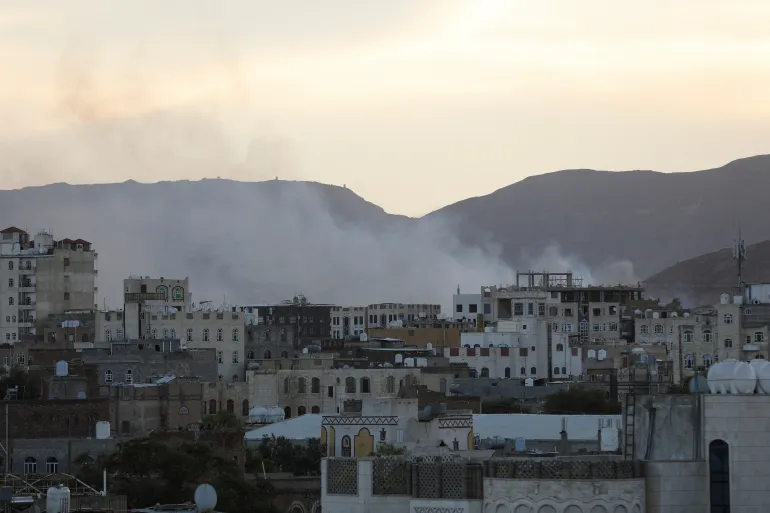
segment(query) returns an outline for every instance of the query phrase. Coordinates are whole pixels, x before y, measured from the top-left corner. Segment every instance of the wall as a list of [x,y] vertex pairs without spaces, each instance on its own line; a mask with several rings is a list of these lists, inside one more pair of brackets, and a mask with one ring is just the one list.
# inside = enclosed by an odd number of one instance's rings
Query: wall
[[[634,458],[652,461],[691,461],[698,457],[698,441],[695,435],[700,419],[697,395],[678,395],[673,394],[651,396],[635,395],[634,442]],[[650,412],[654,411],[654,419]],[[648,407],[653,406],[653,411]]]
[[671,461],[669,462],[647,462],[646,467],[646,499],[647,513],[700,513],[708,511],[710,506],[708,493],[704,493],[708,488],[708,464],[703,461],[688,462],[684,461]]
[[[83,437],[95,436],[95,425],[97,421],[105,421],[109,419],[109,401],[106,397],[82,400],[32,401],[7,401],[9,408],[9,438],[34,438]],[[5,422],[0,422],[0,440],[5,438]]]
[[68,310],[89,310],[95,307],[96,252],[91,251],[60,249],[55,249],[51,257],[38,258],[34,261],[37,266],[35,273],[36,286],[35,290],[37,303],[36,314],[38,319],[45,319],[51,314],[58,314]]
[[452,313],[455,320],[467,319],[475,322],[477,314],[482,314],[483,312],[482,295],[477,293],[478,294],[453,294],[453,308]]
[[37,473],[46,473],[46,461],[54,457],[58,466],[57,472],[63,473],[74,473],[79,467],[77,460],[86,454],[93,458],[112,453],[116,447],[117,443],[115,439],[87,439],[55,438],[43,440],[39,439],[22,439],[13,439],[11,444],[12,450],[12,462],[11,473],[24,474],[24,463],[27,458],[34,458],[37,466]]
[[402,340],[406,346],[412,346],[425,347],[430,343],[434,348],[449,347],[459,347],[462,330],[456,327],[436,328],[431,327],[417,328],[406,328],[371,328],[366,332],[370,338],[392,338]]
[[250,401],[250,393],[251,383],[236,383],[213,382],[205,384],[203,391],[203,415],[211,414],[219,411],[231,409],[237,416],[245,418],[250,410],[253,406]]

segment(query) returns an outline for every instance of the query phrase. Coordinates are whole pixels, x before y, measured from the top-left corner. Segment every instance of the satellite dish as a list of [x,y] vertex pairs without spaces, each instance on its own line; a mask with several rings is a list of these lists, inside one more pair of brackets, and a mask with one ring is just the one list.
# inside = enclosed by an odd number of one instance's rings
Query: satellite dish
[[194,500],[198,513],[212,511],[216,505],[217,501],[217,495],[213,486],[209,484],[201,484],[196,489],[194,495]]

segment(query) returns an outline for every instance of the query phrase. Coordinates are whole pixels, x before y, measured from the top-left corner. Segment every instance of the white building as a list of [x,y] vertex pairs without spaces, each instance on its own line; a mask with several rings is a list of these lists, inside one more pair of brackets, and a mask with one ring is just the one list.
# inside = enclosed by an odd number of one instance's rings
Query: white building
[[482,294],[478,293],[465,294],[461,294],[458,286],[458,291],[453,297],[453,319],[456,321],[468,321],[475,322],[479,314],[491,314],[491,303],[485,304],[482,299]]
[[0,318],[3,322],[0,328],[0,339],[8,343],[14,343],[26,335],[35,335],[37,331],[36,323],[47,318],[49,314],[57,314],[75,310],[91,310],[95,308],[96,252],[92,250],[90,242],[80,239],[64,239],[56,241],[51,234],[41,232],[31,238],[27,232],[15,227],[11,227],[0,231]]
[[330,314],[331,336],[335,339],[344,339],[350,337],[357,337],[366,332],[367,326],[368,308],[363,306],[351,306],[345,307],[335,306],[331,308]]

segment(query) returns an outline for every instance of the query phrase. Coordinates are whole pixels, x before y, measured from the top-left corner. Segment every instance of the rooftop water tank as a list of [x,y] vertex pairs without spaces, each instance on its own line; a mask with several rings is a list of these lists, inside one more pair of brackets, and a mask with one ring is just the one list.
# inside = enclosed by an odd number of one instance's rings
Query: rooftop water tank
[[68,376],[68,362],[63,360],[59,361],[57,361],[55,365],[55,375],[58,377],[63,377]]
[[750,363],[755,372],[757,379],[757,385],[756,389],[757,393],[765,395],[770,395],[770,361],[763,359],[753,359]]
[[70,490],[67,486],[60,485],[49,487],[46,496],[46,509],[47,513],[69,513],[70,509]]
[[757,385],[757,378],[755,370],[749,363],[735,360],[736,359],[727,359],[714,364],[710,369],[708,373],[708,383],[709,389],[712,394],[753,394]]

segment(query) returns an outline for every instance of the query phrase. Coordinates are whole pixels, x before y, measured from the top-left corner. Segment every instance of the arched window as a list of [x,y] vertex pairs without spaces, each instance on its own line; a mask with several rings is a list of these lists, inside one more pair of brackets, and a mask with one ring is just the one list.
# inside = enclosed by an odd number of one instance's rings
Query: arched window
[[563,366],[561,370],[562,375],[567,375],[567,372],[566,367]]
[[288,351],[285,351],[285,350],[281,352],[281,358],[288,358]]
[[158,336],[157,335],[157,329],[152,329],[151,332],[151,339],[156,340],[157,340]]
[[27,305],[31,305],[32,303],[32,298],[28,296],[27,296],[24,301],[25,304]]
[[683,342],[686,343],[692,343],[693,339],[693,332],[690,330],[685,330],[683,334]]
[[664,328],[662,324],[656,324],[654,327],[654,332],[657,336],[658,335],[664,334]]
[[521,376],[525,376],[526,374],[526,369],[525,367],[521,367],[520,370],[520,374]]
[[163,339],[165,340],[169,338],[169,332],[167,328],[164,328],[163,331]]
[[440,393],[445,394],[446,394],[447,390],[447,382],[446,378],[441,378],[440,381]]
[[511,369],[510,367],[506,367],[504,370],[504,377],[506,378],[510,378],[511,376]]
[[187,342],[192,342],[193,340],[193,329],[191,328],[187,328],[186,333],[186,338]]
[[559,371],[560,371],[559,367],[554,367],[553,370],[553,374],[555,375],[559,375]]
[[251,360],[254,359],[254,351],[252,350],[248,350],[247,353],[247,360]]
[[342,451],[341,453],[342,457],[350,457],[352,456],[351,445],[351,441],[350,437],[346,435],[341,440]]
[[13,270],[14,269],[14,265],[13,261],[9,261],[8,264],[8,268],[9,270]]
[[123,340],[123,334],[122,329],[118,328],[117,330],[116,328],[116,339],[119,340]]
[[299,406],[298,409],[298,416],[302,416],[306,414],[306,407],[304,406]]
[[765,359],[764,355],[760,353],[761,354],[757,354],[754,358],[755,359]]
[[264,355],[264,359],[271,359],[271,351],[269,350],[265,350]]
[[733,315],[728,313],[726,313],[725,315],[724,313],[723,320],[724,324],[732,324],[733,322]]
[[163,285],[160,285],[156,287],[156,293],[158,294],[162,294],[162,296],[166,301],[168,298],[168,287]]
[[727,338],[725,339],[724,340],[724,347],[727,348],[732,348],[733,346],[733,344],[732,339],[728,338]]
[[46,460],[46,472],[49,474],[54,474],[58,472],[58,460],[54,457],[48,457]]
[[754,335],[754,342],[757,343],[762,343],[764,340],[764,333],[762,332],[755,332]]
[[709,467],[710,495],[711,511],[715,513],[729,513],[730,509],[730,487],[729,448],[728,444],[722,440],[713,440],[709,445]]
[[127,369],[125,373],[125,381],[128,385],[129,384],[133,383],[133,373],[131,369]]
[[319,414],[320,412],[320,408],[317,406],[313,406],[311,409],[311,413],[315,414]]
[[176,330],[172,328],[169,332],[169,338],[176,340]]
[[305,394],[306,392],[306,378],[302,377],[300,377],[298,381],[298,393],[301,394]]
[[183,287],[179,286],[177,286],[172,289],[172,300],[175,301],[184,301],[184,291]]
[[712,355],[708,354],[704,354],[703,357],[703,364],[705,368],[709,368],[712,364]]
[[363,376],[360,380],[360,389],[361,393],[371,393],[370,386],[370,382],[369,378]]
[[284,394],[288,394],[290,390],[290,381],[288,377],[286,378],[284,378]]
[[226,406],[227,412],[234,413],[234,402],[232,399],[228,399],[226,403]]
[[223,341],[223,329],[219,328],[216,333],[216,341],[220,342]]
[[386,392],[389,394],[394,394],[395,392],[395,378],[392,376],[388,376],[386,379]]
[[14,286],[14,282],[13,278],[9,278],[8,282],[9,284],[9,288],[13,288]]
[[684,355],[684,360],[685,368],[688,369],[693,369],[694,365],[694,359],[693,355],[689,354]]
[[245,398],[242,402],[242,416],[248,416],[250,410],[249,405],[249,401]]
[[106,371],[105,369],[104,379],[106,383],[111,383],[113,380],[113,374],[111,370],[107,369]]
[[210,338],[209,333],[209,329],[203,329],[202,334],[202,339],[204,342],[208,342]]
[[704,330],[702,336],[703,334],[703,343],[711,343],[713,339],[711,330]]
[[480,372],[480,376],[483,378],[485,377],[489,377],[489,370],[487,367],[483,367]]
[[290,406],[286,406],[284,409],[284,419],[288,419],[291,418],[291,408]]
[[[24,462],[24,474],[35,474],[37,470],[36,459],[32,457],[27,457]],[[12,269],[12,262],[11,267]]]
[[563,352],[564,350],[564,345],[562,343],[558,343],[556,346],[556,351],[559,352]]
[[356,392],[356,382],[355,378],[351,377],[347,377],[345,383],[345,392],[349,394],[352,394]]
[[317,377],[313,377],[311,380],[311,393],[315,394],[319,394],[320,392],[320,379]]
[[212,399],[209,402],[209,414],[212,415],[216,414],[217,410],[217,404],[216,400]]
[[530,372],[531,375],[535,375],[537,374],[537,370],[536,367],[531,367]]
[[645,335],[647,335],[649,332],[649,327],[646,325],[641,325],[640,328],[640,334]]
[[237,328],[233,328],[232,331],[232,341],[235,342],[239,341],[239,329]]

